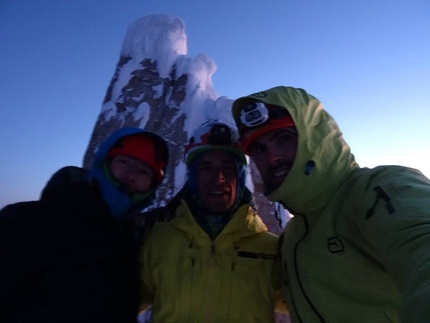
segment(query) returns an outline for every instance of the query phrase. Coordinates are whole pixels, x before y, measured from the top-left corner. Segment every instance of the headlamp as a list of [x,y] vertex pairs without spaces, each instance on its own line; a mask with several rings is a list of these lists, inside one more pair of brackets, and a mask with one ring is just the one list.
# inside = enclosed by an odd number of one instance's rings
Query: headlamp
[[261,102],[248,102],[245,106],[240,113],[240,120],[243,125],[250,128],[260,125],[267,121],[269,118],[269,112],[265,105]]
[[272,105],[267,105],[261,102],[254,101],[250,101],[244,106],[240,113],[240,119],[241,125],[248,128],[252,128],[257,127],[271,120],[282,119],[289,116],[288,111],[284,108]]
[[227,146],[232,144],[233,140],[231,132],[228,126],[227,126],[223,124],[214,124],[210,130],[208,140],[208,144],[215,145],[222,145]]
[[240,158],[242,164],[246,164],[246,159],[239,147],[239,137],[235,128],[232,128],[226,124],[212,120],[208,121],[194,131],[184,150],[185,156],[185,161],[188,167],[194,158],[194,157],[200,153],[213,150],[223,150],[232,152]]

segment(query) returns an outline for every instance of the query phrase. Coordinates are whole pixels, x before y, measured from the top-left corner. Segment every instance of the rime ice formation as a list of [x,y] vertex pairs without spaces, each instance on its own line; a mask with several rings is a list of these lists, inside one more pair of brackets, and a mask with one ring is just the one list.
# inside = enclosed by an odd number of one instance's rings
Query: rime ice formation
[[[120,127],[135,126],[154,132],[166,139],[169,145],[170,157],[165,179],[158,191],[156,205],[165,205],[185,183],[185,167],[183,163],[183,146],[195,128],[210,119],[222,121],[234,127],[234,123],[230,111],[232,100],[224,96],[218,96],[212,85],[212,76],[218,67],[208,55],[200,54],[194,58],[187,57],[187,38],[183,21],[179,18],[167,15],[152,15],[143,17],[129,25],[122,46],[118,63],[109,85],[84,158],[83,166],[88,168],[94,157],[95,150],[108,135]],[[255,196],[259,212],[272,232],[279,233],[286,220],[285,211],[275,207],[260,193],[256,192]],[[253,172],[253,181],[250,174],[249,182],[252,190],[254,189],[253,183],[259,188],[257,175]],[[277,218],[280,217],[281,227]]]

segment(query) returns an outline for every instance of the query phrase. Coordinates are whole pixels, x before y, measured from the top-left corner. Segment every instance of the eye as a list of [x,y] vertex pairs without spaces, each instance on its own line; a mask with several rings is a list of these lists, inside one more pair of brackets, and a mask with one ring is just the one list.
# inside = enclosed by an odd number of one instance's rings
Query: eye
[[118,157],[117,160],[121,165],[127,165],[129,161],[128,160],[128,159],[120,157]]
[[211,168],[210,165],[206,164],[201,164],[203,165],[199,165],[197,169],[198,169],[199,172],[211,170],[209,169]]
[[295,136],[295,134],[289,132],[287,133],[283,133],[279,135],[276,139],[276,142],[279,144],[284,145],[294,143],[296,139]]
[[236,165],[232,163],[230,164],[230,163],[223,166],[223,171],[231,173],[235,173],[236,171]]
[[149,175],[149,172],[145,169],[140,169],[139,172],[140,175],[144,175],[145,176]]
[[255,143],[249,147],[250,154],[252,155],[256,155],[264,153],[265,149],[265,146],[261,144]]

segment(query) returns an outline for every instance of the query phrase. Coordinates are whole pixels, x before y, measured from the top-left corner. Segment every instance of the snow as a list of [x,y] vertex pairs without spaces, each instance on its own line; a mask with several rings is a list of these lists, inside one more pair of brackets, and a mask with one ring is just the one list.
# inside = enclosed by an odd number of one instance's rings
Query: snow
[[143,128],[146,124],[148,121],[150,116],[149,115],[148,110],[149,112],[149,107],[147,103],[145,101],[138,106],[136,110],[133,114],[133,119],[136,120],[140,120],[140,124],[139,127]]
[[157,61],[159,65],[159,72],[162,77],[166,77],[170,71],[170,68],[180,55],[187,55],[187,37],[185,33],[185,25],[181,19],[170,15],[151,15],[140,18],[128,26],[127,32],[122,45],[121,55],[135,57],[142,56]]
[[102,107],[103,114],[104,118],[104,122],[106,122],[110,120],[112,118],[116,116],[116,107],[114,103],[110,101],[108,102],[106,102]]
[[[207,118],[216,119],[217,109],[228,111],[232,101],[224,97],[219,103],[215,101],[218,97],[212,83],[212,76],[218,66],[208,55],[201,53],[194,59],[185,56],[187,52],[187,38],[183,21],[179,18],[168,15],[150,15],[139,19],[129,25],[122,46],[121,55],[131,59],[122,66],[117,80],[112,89],[112,98],[116,99],[120,98],[123,89],[131,79],[134,71],[142,68],[141,62],[148,58],[156,62],[160,77],[167,78],[175,65],[177,77],[185,74],[189,77],[186,90],[187,94],[184,104],[184,112],[188,115],[187,124],[188,129],[196,127],[204,122]],[[111,113],[112,104],[105,104],[102,111],[110,112],[104,115],[107,121],[115,115]],[[154,87],[160,97],[163,89],[161,84]],[[201,107],[203,114],[195,114],[196,107]],[[232,119],[228,121],[232,125]]]

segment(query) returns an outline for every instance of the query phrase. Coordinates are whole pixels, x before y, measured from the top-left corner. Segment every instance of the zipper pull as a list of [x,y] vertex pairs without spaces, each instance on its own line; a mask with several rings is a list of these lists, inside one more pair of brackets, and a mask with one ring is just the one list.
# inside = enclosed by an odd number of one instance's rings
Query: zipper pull
[[235,261],[232,261],[231,266],[231,272],[234,272],[236,262],[235,264]]
[[191,264],[193,268],[195,264],[195,258],[193,257],[191,257]]

